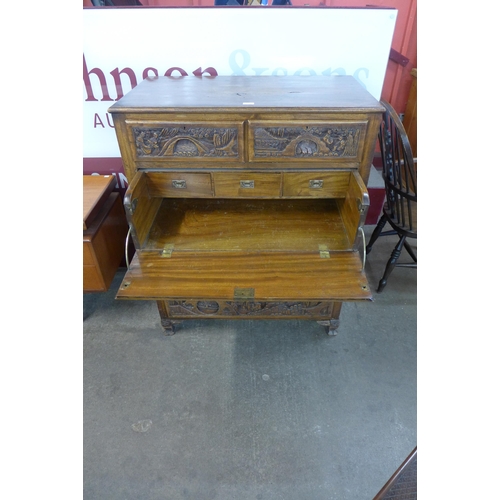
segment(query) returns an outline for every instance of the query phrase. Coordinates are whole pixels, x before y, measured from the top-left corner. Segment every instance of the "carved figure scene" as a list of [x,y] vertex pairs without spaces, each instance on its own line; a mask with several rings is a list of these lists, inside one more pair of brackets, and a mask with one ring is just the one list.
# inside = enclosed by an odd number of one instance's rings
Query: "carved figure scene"
[[340,126],[335,128],[327,127],[256,127],[254,134],[254,153],[256,157],[273,157],[278,156],[299,158],[304,157],[356,157],[361,133],[361,126]]
[[136,150],[138,157],[213,157],[238,157],[238,145],[237,128],[193,127],[164,127],[162,128],[133,128]]
[[213,301],[169,301],[169,316],[174,317],[197,316],[209,315],[232,316],[300,316],[302,315],[314,317],[330,317],[332,310],[332,304],[329,302],[271,302],[237,301],[225,301],[221,302]]

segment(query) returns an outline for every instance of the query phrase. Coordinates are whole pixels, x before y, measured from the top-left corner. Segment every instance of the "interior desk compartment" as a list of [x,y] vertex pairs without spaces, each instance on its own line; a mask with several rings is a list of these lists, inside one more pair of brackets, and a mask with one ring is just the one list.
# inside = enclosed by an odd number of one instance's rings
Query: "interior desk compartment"
[[368,204],[368,193],[357,172],[350,172],[348,186],[342,197],[327,199],[237,199],[209,198],[189,199],[152,196],[148,190],[147,172],[139,172],[126,193],[125,204],[137,252],[117,294],[118,298],[160,300],[172,300],[213,300],[212,308],[221,309],[220,301],[237,300],[239,291],[251,290],[251,301],[309,301],[314,300],[326,302],[333,307],[333,301],[372,299],[363,268],[363,247],[358,229],[362,225]]
[[219,252],[234,251],[249,252],[276,251],[317,253],[322,249],[331,252],[353,250],[359,242],[359,228],[363,225],[369,203],[368,192],[358,173],[354,171],[343,173],[342,180],[344,187],[334,198],[273,198],[256,200],[241,198],[172,198],[169,184],[165,182],[165,193],[161,192],[161,184],[156,179],[162,174],[139,171],[127,191],[124,202],[133,240],[137,250],[162,252],[166,247],[173,248],[172,252]]

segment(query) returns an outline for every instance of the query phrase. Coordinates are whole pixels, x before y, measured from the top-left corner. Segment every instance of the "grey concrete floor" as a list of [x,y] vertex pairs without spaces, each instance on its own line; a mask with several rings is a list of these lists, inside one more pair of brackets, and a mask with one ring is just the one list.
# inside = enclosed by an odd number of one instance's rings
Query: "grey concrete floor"
[[[366,270],[374,295],[374,302],[343,304],[339,334],[330,338],[316,321],[193,320],[184,322],[174,337],[163,336],[155,302],[116,301],[114,297],[125,271],[119,270],[108,293],[84,295],[83,348],[84,416],[83,470],[84,500],[175,500],[179,499],[254,500],[371,500],[416,445],[417,341],[417,274],[415,269],[395,268],[383,293],[374,292],[396,239],[391,236],[379,239],[367,259]],[[404,251],[400,261],[410,261]],[[365,228],[368,238],[374,226]]]

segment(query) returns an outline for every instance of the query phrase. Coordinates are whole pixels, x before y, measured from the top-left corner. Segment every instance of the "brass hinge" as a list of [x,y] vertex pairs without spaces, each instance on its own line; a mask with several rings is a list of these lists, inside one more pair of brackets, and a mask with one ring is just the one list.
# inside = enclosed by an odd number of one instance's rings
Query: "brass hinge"
[[328,248],[327,245],[323,244],[320,244],[318,245],[320,257],[323,258],[330,258],[330,253]]
[[161,257],[166,258],[171,258],[174,247],[174,244],[166,244],[161,252]]
[[234,291],[234,299],[237,300],[245,300],[254,299],[255,293],[255,292],[254,288],[235,288]]

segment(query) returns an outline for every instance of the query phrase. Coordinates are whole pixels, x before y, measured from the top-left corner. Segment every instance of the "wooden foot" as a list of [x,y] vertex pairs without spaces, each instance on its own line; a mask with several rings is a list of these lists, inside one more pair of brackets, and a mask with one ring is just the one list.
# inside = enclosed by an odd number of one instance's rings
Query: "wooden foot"
[[174,323],[170,320],[161,320],[161,323],[163,330],[164,335],[169,336],[171,336],[175,334],[175,327]]
[[332,336],[336,336],[338,332],[337,331],[338,328],[340,324],[340,321],[336,319],[330,319],[332,320],[322,321],[317,321],[317,323],[325,327],[325,330],[328,335]]
[[336,336],[338,332],[337,331],[338,328],[340,324],[340,321],[337,319],[331,319],[330,322],[327,333],[331,336]]
[[158,310],[160,315],[161,324],[163,331],[166,336],[171,336],[175,334],[175,324],[168,316],[166,305],[164,301],[157,301]]
[[339,318],[342,305],[342,302],[334,302],[332,318],[328,320],[324,321],[316,321],[321,325],[326,327],[326,331],[328,335],[332,336],[336,336],[338,333],[338,329],[340,325],[340,321]]

